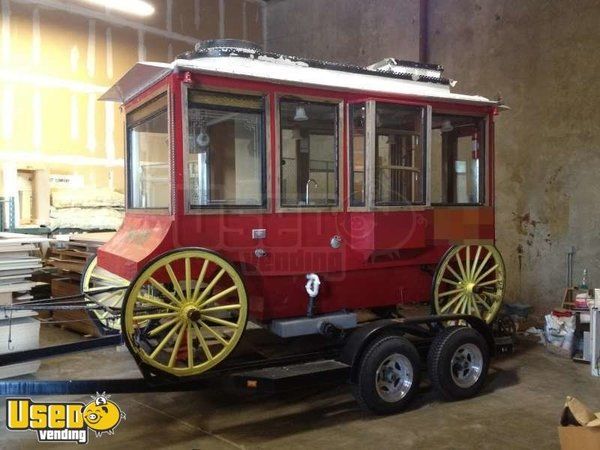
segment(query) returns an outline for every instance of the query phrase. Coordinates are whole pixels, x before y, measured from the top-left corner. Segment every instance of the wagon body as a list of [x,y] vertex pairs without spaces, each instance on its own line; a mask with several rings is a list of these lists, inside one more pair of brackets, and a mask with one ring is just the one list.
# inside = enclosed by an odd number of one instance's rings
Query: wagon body
[[[105,95],[105,99],[122,101],[128,117],[162,95],[166,97],[168,121],[168,202],[159,209],[132,206],[132,177],[140,161],[132,161],[130,141],[127,156],[129,202],[124,223],[113,239],[98,250],[98,265],[127,280],[133,280],[147,262],[164,252],[182,247],[202,247],[219,253],[241,271],[248,293],[250,317],[258,321],[306,315],[307,294],[304,288],[307,273],[317,273],[321,280],[317,309],[320,313],[378,307],[428,300],[432,281],[431,270],[451,246],[460,243],[494,244],[493,123],[499,104],[481,97],[452,94],[446,81],[435,77],[436,67],[415,64],[408,77],[401,74],[281,58],[254,51],[234,51],[223,47],[182,58],[169,65],[140,63]],[[262,101],[262,203],[252,208],[224,205],[194,208],[190,207],[191,163],[190,98],[203,92],[231,95],[259,95]],[[298,205],[284,204],[281,184],[283,168],[282,101],[295,102],[296,116],[301,105],[332,105],[337,116],[334,136],[336,169],[322,178],[335,185],[336,199],[311,208],[309,198],[312,180],[306,181],[306,201],[303,205],[304,185],[298,185]],[[409,139],[423,148],[419,169],[389,167],[402,173],[375,179],[382,158],[373,146],[389,144],[378,133],[380,104],[416,109],[422,114],[421,135]],[[478,163],[476,200],[465,203],[456,198],[464,168],[458,168],[458,157],[442,163],[441,172],[453,171],[452,177],[432,173],[432,128],[439,115],[438,132],[445,117],[471,118],[481,125],[454,139],[466,136],[475,143],[470,157]],[[410,179],[421,195],[418,202],[378,204],[375,185],[385,179],[405,180],[410,170],[421,170]],[[353,164],[357,106],[361,108],[364,145],[362,203],[354,203]],[[434,204],[432,183],[441,176],[442,189],[454,182],[452,201]],[[303,138],[299,138],[295,164],[300,165]],[[402,136],[390,132],[387,136],[404,143]],[[178,276],[185,268],[176,265]],[[406,163],[395,161],[398,167]]]

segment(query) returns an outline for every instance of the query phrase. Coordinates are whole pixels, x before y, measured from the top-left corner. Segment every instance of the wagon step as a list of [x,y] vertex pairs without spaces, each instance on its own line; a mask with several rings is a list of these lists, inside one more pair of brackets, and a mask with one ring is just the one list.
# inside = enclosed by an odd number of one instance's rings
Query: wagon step
[[333,360],[322,360],[311,362],[284,366],[265,368],[243,372],[232,375],[232,380],[235,387],[263,393],[273,393],[278,391],[299,388],[311,384],[326,384],[338,382],[348,377],[350,373],[350,366],[346,364]]

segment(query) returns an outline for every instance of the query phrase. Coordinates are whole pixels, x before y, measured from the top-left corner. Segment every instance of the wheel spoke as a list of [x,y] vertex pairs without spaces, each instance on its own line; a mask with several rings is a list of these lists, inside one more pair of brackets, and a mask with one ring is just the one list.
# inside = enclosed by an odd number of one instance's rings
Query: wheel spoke
[[191,267],[190,258],[185,258],[185,300],[190,300],[191,286]]
[[501,281],[501,279],[497,278],[496,279],[489,281],[481,283],[478,283],[478,287],[490,285],[497,283]]
[[[103,294],[100,294],[99,298],[94,298],[94,300],[98,303],[102,304],[106,302],[107,300],[116,296],[123,293],[116,291],[114,292],[108,293],[108,295],[104,296],[100,296]],[[88,296],[90,291],[88,291],[87,290]]]
[[209,262],[208,260],[204,260],[204,262],[200,273],[194,288],[194,291],[192,295],[191,299],[194,303],[197,296],[198,296],[201,285],[204,281],[204,279],[207,269]]
[[496,264],[488,270],[482,275],[478,277],[475,281],[475,284],[477,284],[482,280],[484,279],[490,274],[498,268],[498,264]]
[[455,254],[455,258],[458,263],[460,272],[462,276],[461,280],[467,280],[467,277],[465,272],[464,267],[459,255],[460,251]]
[[167,309],[177,311],[180,309],[179,308],[169,304],[162,302],[158,300],[143,296],[144,295],[138,295],[137,297],[139,301],[157,306]]
[[177,354],[178,354],[182,339],[186,330],[186,326],[182,325],[179,330],[179,332],[176,339],[175,344],[171,353],[171,356],[169,360],[168,365],[169,367],[173,367],[177,358]]
[[192,322],[192,325],[194,329],[195,333],[204,352],[208,361],[210,361],[214,358],[203,336],[202,335],[200,330],[196,324],[196,323]]
[[92,273],[91,278],[103,281],[110,284],[115,285],[126,285],[129,283],[127,282],[126,282],[122,279],[105,275],[101,275]]
[[156,357],[162,350],[170,340],[172,337],[178,330],[182,324],[179,322],[176,326],[171,329],[170,331],[163,339],[149,356],[150,356],[151,359],[156,359]]
[[470,264],[471,266],[470,255],[470,245],[467,245],[466,248],[466,253],[465,268],[466,278],[469,279],[470,277],[471,269]]
[[187,342],[186,340],[187,348],[188,368],[192,368],[194,365],[194,354],[192,330],[192,326],[191,323],[188,323],[186,332],[187,336]]
[[208,315],[202,314],[202,319],[210,321],[230,328],[237,329],[238,327],[237,323],[232,322],[222,319]]
[[477,270],[477,272],[473,275],[473,279],[476,280],[481,272],[484,270],[486,264],[489,260],[492,255],[492,251],[488,251],[487,255],[483,259],[481,264]]
[[474,315],[481,319],[482,317],[481,313],[477,304],[474,295],[471,300],[472,304],[472,308],[475,313]]
[[200,321],[200,324],[210,333],[224,346],[228,345],[228,341],[227,341],[211,327],[203,321]]
[[204,308],[202,309],[202,313],[215,312],[221,311],[238,310],[242,307],[238,304],[232,304],[230,305],[225,305],[208,308]]
[[440,312],[444,312],[448,310],[451,306],[463,297],[464,295],[461,290],[461,292],[454,297],[445,305],[441,307]]
[[491,310],[491,306],[478,294],[475,294],[476,301],[481,304],[489,311]]
[[167,272],[173,286],[180,300],[183,301],[185,300],[185,296],[184,296],[182,291],[181,286],[174,273],[170,264],[166,263],[165,268]]
[[225,269],[221,269],[205,289],[196,301],[196,304],[202,304],[203,301],[209,294],[224,274],[225,273]]
[[222,298],[237,290],[237,287],[234,285],[222,291],[203,302],[198,305],[199,308],[203,308],[207,305],[213,303]]
[[451,267],[449,263],[448,263],[446,267],[447,271],[448,269],[456,279],[458,282],[463,281],[463,280],[457,272]]
[[438,297],[443,297],[461,292],[461,293],[465,291],[461,288],[462,289],[455,289],[438,294]]
[[474,261],[472,266],[470,275],[471,279],[474,279],[474,276],[477,269],[477,265],[480,255],[482,247],[482,246],[478,245]]
[[164,323],[160,325],[159,325],[148,332],[149,337],[150,336],[154,336],[164,330],[174,325],[179,321],[179,317],[176,317]]
[[179,313],[174,312],[171,312],[167,313],[160,313],[144,315],[133,316],[132,319],[134,321],[142,321],[147,320],[164,318],[168,317],[172,317],[178,314]]
[[446,278],[442,278],[441,281],[443,281],[449,284],[452,284],[456,286],[457,285],[461,282],[457,281],[453,281]]
[[149,277],[148,280],[156,289],[175,304],[177,305],[181,305],[181,302],[170,292],[160,283],[153,278],[154,277]]

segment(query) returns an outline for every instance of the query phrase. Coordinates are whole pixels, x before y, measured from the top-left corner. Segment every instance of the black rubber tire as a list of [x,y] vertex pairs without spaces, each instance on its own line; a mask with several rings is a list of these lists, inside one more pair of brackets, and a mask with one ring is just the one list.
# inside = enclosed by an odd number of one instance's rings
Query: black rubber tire
[[[472,328],[466,327],[454,326],[445,329],[438,334],[434,340],[429,350],[427,361],[429,378],[434,388],[447,400],[459,400],[472,397],[479,393],[484,383],[489,367],[490,358],[487,342],[481,334]],[[457,349],[468,342],[477,346],[481,352],[483,362],[481,372],[476,382],[472,385],[468,387],[461,387],[454,381],[451,371],[451,364],[452,358]]]
[[[420,377],[420,360],[418,352],[413,344],[406,338],[399,336],[387,336],[376,339],[368,345],[358,363],[356,382],[353,386],[353,394],[360,406],[364,409],[377,414],[383,415],[396,413],[404,409],[414,397],[419,387]],[[398,353],[407,357],[412,366],[413,379],[411,386],[405,396],[396,402],[389,402],[381,398],[376,389],[376,376],[377,370],[382,362],[393,353]]]

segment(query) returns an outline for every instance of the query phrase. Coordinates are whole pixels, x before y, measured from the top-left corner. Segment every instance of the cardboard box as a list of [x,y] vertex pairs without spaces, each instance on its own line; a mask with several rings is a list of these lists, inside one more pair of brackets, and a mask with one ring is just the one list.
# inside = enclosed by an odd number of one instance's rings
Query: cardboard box
[[600,450],[600,427],[570,426],[560,426],[558,429],[560,444],[562,450]]
[[600,413],[595,413],[577,399],[572,397],[567,397],[561,418],[561,424],[558,428],[559,439],[562,450],[600,450]]

